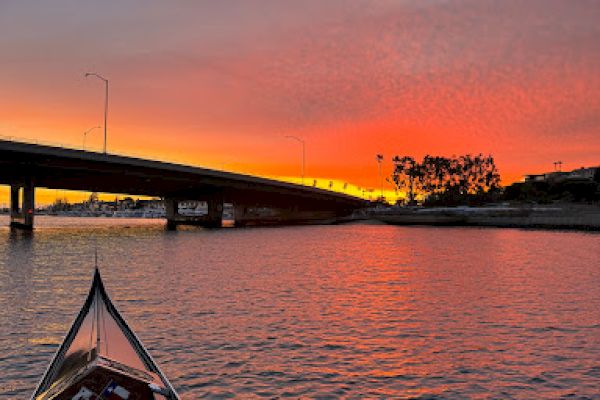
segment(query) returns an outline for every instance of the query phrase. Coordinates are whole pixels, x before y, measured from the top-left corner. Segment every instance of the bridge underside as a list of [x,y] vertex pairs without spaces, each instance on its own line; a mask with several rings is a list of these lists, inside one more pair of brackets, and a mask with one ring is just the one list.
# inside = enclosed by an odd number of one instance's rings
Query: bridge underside
[[[206,169],[140,159],[13,142],[0,141],[0,184],[11,185],[11,226],[29,228],[33,227],[35,187],[52,189],[77,190],[161,197],[165,200],[168,227],[172,228],[180,224],[191,224],[212,227],[220,226],[223,213],[223,203],[233,203],[236,225],[287,224],[330,222],[350,214],[356,209],[365,206],[362,200],[342,194],[250,176]],[[208,205],[208,214],[201,216],[180,215],[177,204],[187,200],[207,201]]]

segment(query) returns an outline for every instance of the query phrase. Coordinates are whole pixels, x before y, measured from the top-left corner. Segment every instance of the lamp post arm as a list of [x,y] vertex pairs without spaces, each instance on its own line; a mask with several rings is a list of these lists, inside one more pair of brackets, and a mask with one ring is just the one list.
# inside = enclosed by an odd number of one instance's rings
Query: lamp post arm
[[82,149],[85,150],[85,146],[87,134],[91,133],[94,129],[99,129],[100,127],[101,126],[96,126],[86,130],[83,134],[83,144]]

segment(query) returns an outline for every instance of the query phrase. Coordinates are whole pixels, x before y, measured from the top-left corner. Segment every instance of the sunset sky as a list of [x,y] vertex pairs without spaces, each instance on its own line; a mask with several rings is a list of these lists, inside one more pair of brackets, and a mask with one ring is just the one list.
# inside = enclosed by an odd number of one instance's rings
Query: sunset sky
[[[384,171],[391,173],[393,155],[493,153],[505,184],[518,179],[523,174],[552,170],[554,161],[561,160],[566,170],[600,163],[600,1],[350,1],[128,1],[73,1],[22,1],[0,2],[0,135],[81,146],[84,131],[103,122],[103,87],[101,81],[83,77],[86,71],[97,72],[110,79],[109,152],[129,153],[222,169],[276,177],[300,176],[301,146],[284,135],[295,135],[306,139],[306,175],[312,179],[344,181],[363,187],[378,187],[376,153],[385,155]],[[101,129],[89,135],[88,147],[101,149]]]

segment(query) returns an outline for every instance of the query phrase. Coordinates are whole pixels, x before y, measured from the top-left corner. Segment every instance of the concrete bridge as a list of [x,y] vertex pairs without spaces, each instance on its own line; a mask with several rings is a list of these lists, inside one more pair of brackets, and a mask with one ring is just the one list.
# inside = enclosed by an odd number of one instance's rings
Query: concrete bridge
[[[161,197],[165,200],[167,228],[175,228],[179,223],[215,227],[221,226],[224,202],[234,204],[235,226],[267,224],[302,224],[332,222],[348,216],[355,210],[368,206],[364,200],[340,193],[241,174],[138,158],[5,140],[0,140],[0,184],[10,185],[10,202],[11,226],[32,230],[35,211],[35,187],[54,189],[75,190]],[[200,216],[181,215],[178,211],[178,203],[187,200],[207,201],[208,214]],[[262,214],[256,210],[269,209],[268,215]]]

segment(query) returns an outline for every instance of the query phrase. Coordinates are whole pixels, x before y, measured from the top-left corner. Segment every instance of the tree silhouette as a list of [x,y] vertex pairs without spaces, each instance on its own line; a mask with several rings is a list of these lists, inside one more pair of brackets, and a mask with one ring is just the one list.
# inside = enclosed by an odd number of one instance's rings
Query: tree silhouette
[[418,194],[427,203],[436,203],[458,204],[490,192],[496,192],[500,187],[500,177],[492,156],[474,155],[466,155],[449,157],[425,155],[422,162],[417,162],[411,156],[393,157],[394,167],[392,179],[399,190],[407,191],[409,203],[414,203]]

